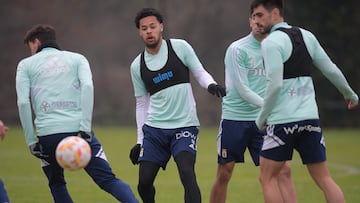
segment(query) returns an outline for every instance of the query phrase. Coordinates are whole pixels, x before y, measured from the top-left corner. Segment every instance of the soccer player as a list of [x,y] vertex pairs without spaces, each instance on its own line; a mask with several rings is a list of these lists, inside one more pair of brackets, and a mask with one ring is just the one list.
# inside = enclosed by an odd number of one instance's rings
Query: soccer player
[[264,100],[264,104],[256,120],[257,126],[262,129],[266,124],[266,134],[260,156],[260,176],[265,202],[283,202],[277,183],[277,176],[285,162],[292,159],[293,148],[298,151],[311,176],[322,191],[328,203],[344,203],[345,199],[340,187],[335,183],[330,174],[327,166],[324,140],[320,124],[313,82],[311,74],[311,66],[313,65],[320,70],[325,77],[340,91],[347,103],[348,110],[354,108],[358,103],[358,95],[352,90],[344,76],[337,66],[333,63],[321,46],[316,38],[311,32],[301,28],[289,25],[283,19],[283,4],[281,0],[254,0],[250,5],[253,21],[263,30],[263,33],[271,33],[261,44],[267,78]]
[[153,183],[160,168],[165,169],[170,157],[174,157],[185,192],[185,203],[201,203],[201,195],[197,182],[194,169],[199,127],[195,103],[189,78],[190,71],[203,88],[207,88],[210,93],[221,97],[225,95],[225,89],[216,83],[213,78],[203,67],[191,46],[183,39],[163,39],[162,34],[164,28],[162,15],[156,10],[151,8],[145,8],[138,12],[135,18],[135,23],[141,38],[145,44],[145,50],[135,58],[131,65],[131,74],[136,100],[137,144],[131,149],[130,158],[134,164],[140,163],[139,174],[138,191],[144,203],[155,203],[155,189]]
[[[5,187],[2,180],[0,178],[0,203],[9,203],[10,201],[7,194]],[[8,127],[1,121],[3,120],[0,120],[0,139],[3,140],[4,140],[6,132],[8,131]]]
[[[263,104],[263,97],[266,81],[261,51],[261,42],[268,34],[262,34],[260,29],[250,18],[249,21],[252,33],[230,44],[226,52],[225,59],[225,76],[227,95],[223,98],[222,105],[222,119],[220,123],[218,139],[218,166],[216,178],[211,191],[210,199],[210,203],[226,203],[227,187],[232,175],[235,163],[244,162],[244,151],[248,149],[255,165],[259,166],[259,156],[263,141],[264,132],[259,130],[255,124],[255,120],[260,108]],[[297,202],[295,187],[291,179],[291,170],[289,164],[285,164],[278,178],[279,186],[285,201],[294,203]]]
[[[77,53],[61,50],[56,41],[56,36],[55,29],[50,25],[35,25],[25,34],[24,42],[29,48],[32,56],[26,58],[20,61],[18,65],[16,77],[16,87],[20,120],[25,133],[26,142],[32,154],[41,160],[41,166],[48,179],[48,184],[53,197],[53,201],[57,203],[69,203],[73,202],[69,193],[66,187],[66,182],[64,176],[64,169],[59,166],[55,157],[55,150],[59,142],[64,138],[70,136],[77,135],[85,139],[90,145],[92,152],[92,157],[85,170],[91,177],[99,187],[109,193],[120,202],[134,203],[138,202],[129,185],[118,179],[112,171],[104,153],[102,146],[96,138],[94,132],[92,132],[92,121],[93,103],[94,97],[92,76],[89,64],[86,58],[82,55]],[[32,117],[32,109],[35,115],[36,136],[34,133]]]

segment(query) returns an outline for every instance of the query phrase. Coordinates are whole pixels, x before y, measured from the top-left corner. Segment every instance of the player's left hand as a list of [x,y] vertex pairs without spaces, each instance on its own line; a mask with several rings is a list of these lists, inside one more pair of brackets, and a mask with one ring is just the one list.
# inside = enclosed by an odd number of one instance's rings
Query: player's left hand
[[82,138],[88,142],[89,144],[92,140],[92,136],[91,132],[88,132],[80,131],[77,136],[81,137]]
[[209,85],[208,88],[208,92],[212,94],[212,95],[216,95],[218,97],[222,97],[226,96],[226,92],[225,88],[217,84],[213,83]]
[[348,110],[349,109],[350,111],[350,109],[354,109],[357,105],[357,103],[354,103],[352,100],[348,99],[349,100],[346,100]]
[[129,157],[132,163],[135,165],[139,163],[138,159],[140,154],[141,149],[141,145],[139,144],[137,144],[133,146],[130,151]]

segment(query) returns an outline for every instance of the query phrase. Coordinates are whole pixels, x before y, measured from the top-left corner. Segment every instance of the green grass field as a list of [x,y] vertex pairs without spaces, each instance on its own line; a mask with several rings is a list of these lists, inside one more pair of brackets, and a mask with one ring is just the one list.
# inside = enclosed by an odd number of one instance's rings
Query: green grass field
[[[17,127],[11,127],[4,141],[0,143],[0,176],[5,183],[10,198],[13,203],[47,203],[52,202],[51,196],[47,186],[47,181],[40,167],[39,161],[30,154],[25,142],[22,131]],[[324,132],[327,149],[328,163],[333,177],[343,190],[348,203],[360,202],[360,148],[360,129],[341,129],[335,130],[325,129]],[[132,165],[128,158],[129,150],[136,142],[136,129],[130,127],[108,128],[96,127],[95,132],[97,137],[103,145],[108,159],[114,171],[119,178],[130,184],[135,193],[139,198],[136,188],[138,167]],[[211,188],[215,175],[217,166],[216,147],[217,128],[202,128],[199,135],[198,152],[196,167],[198,182],[200,186],[204,203],[208,202]],[[258,168],[254,167],[247,153],[245,164],[238,164],[235,169],[234,174],[229,186],[227,203],[250,203],[263,202],[262,192],[258,180]],[[69,190],[75,203],[109,203],[117,201],[96,186],[84,171],[66,172]],[[166,171],[160,171],[155,183],[157,191],[156,197],[157,203],[183,203],[183,191],[174,162],[171,159]],[[298,156],[296,152],[292,162],[293,178],[297,189],[299,202],[304,203],[325,202],[321,192],[312,181],[305,168],[301,163]]]

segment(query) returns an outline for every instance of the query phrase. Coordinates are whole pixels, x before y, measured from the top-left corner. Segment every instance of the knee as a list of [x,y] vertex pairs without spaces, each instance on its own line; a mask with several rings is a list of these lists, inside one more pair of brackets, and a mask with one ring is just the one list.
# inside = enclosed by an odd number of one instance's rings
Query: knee
[[284,165],[280,171],[278,178],[281,180],[286,180],[291,179],[291,169],[290,165],[286,164],[284,164]]
[[138,185],[138,190],[142,188],[147,188],[152,186],[153,185],[153,181],[152,181],[153,179],[149,177],[140,176],[139,178]]
[[277,182],[279,179],[279,173],[270,173],[262,171],[261,171],[258,178],[259,182],[263,185],[266,185],[271,183],[272,182]]
[[137,187],[138,192],[141,194],[147,193],[145,192],[147,191],[152,191],[150,190],[154,189],[153,183],[149,181],[139,181]]
[[230,181],[232,174],[232,170],[225,168],[223,168],[219,170],[218,173],[217,177],[217,181],[222,184],[226,184]]

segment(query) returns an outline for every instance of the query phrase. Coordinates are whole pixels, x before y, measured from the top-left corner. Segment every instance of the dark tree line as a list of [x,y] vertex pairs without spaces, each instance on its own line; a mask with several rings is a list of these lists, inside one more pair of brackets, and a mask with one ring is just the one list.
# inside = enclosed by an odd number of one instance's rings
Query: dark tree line
[[[94,122],[100,125],[135,125],[135,105],[129,70],[130,63],[144,48],[134,24],[133,19],[137,11],[143,7],[155,7],[162,11],[165,17],[165,28],[164,37],[169,38],[183,38],[191,43],[204,66],[215,78],[220,84],[224,84],[224,69],[223,60],[226,48],[233,41],[248,34],[250,30],[248,25],[249,7],[249,0],[238,1],[234,0],[219,1],[205,0],[192,1],[140,0],[130,1],[108,0],[104,1],[96,0],[87,1],[35,0],[31,1],[13,0],[4,0],[0,8],[0,45],[2,49],[0,56],[0,118],[10,124],[19,124],[16,102],[15,85],[16,66],[19,60],[29,55],[28,49],[23,45],[22,40],[24,33],[31,25],[39,23],[48,23],[54,25],[58,33],[58,40],[61,47],[68,50],[82,53],[89,59],[93,73],[95,89],[95,99]],[[285,18],[291,24],[300,26],[310,30],[316,35],[323,46],[333,60],[341,69],[356,92],[360,94],[360,84],[358,80],[360,73],[356,65],[360,63],[360,52],[356,51],[359,45],[360,27],[360,18],[356,11],[358,3],[356,1],[316,0],[314,1],[286,1]],[[320,114],[324,126],[341,127],[357,127],[360,123],[358,118],[359,110],[347,111],[343,99],[338,92],[318,71],[314,71],[314,75]],[[221,112],[221,100],[209,94],[195,82],[193,86],[197,103],[199,117],[203,125],[217,125],[219,121]]]

